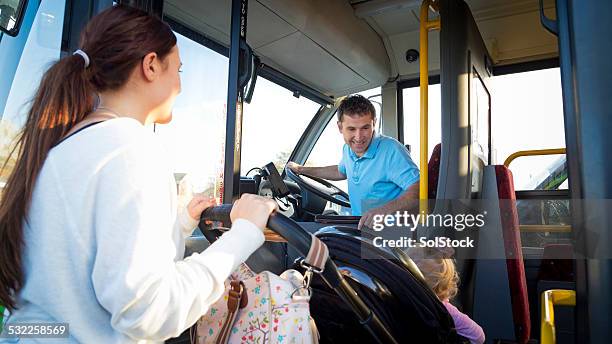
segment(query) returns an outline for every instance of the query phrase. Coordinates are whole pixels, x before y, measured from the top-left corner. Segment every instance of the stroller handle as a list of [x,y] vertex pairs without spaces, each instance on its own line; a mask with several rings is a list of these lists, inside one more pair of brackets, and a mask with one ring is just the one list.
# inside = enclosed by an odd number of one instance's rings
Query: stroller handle
[[[364,302],[353,288],[344,278],[331,258],[328,258],[324,270],[321,274],[322,279],[327,283],[352,310],[357,316],[359,321],[372,335],[379,343],[397,343],[389,331],[383,324],[378,317]],[[293,220],[277,212],[273,212],[268,219],[267,227],[278,234],[286,240],[288,244],[298,251],[301,256],[307,256],[312,240],[312,234],[303,229],[300,225]],[[231,203],[207,208],[202,214],[201,221],[217,221],[222,222],[228,227],[231,223],[230,214],[232,207]]]

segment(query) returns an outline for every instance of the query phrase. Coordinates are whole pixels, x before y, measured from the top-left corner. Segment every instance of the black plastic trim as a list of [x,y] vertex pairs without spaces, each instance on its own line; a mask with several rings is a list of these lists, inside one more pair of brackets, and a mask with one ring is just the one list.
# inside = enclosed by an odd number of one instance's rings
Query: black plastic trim
[[137,8],[142,10],[157,17],[162,18],[163,12],[163,8],[164,0],[119,0],[118,3]]
[[[397,82],[397,86],[398,90],[407,88],[418,87],[420,86],[420,80],[419,78],[416,78],[412,79],[402,80]],[[440,76],[438,75],[430,75],[428,79],[428,83],[429,85],[440,84]]]
[[298,96],[303,96],[321,105],[329,105],[334,103],[334,99],[314,89],[303,84],[289,76],[281,72],[274,69],[268,65],[262,64],[259,70],[259,75],[291,91]]
[[226,57],[229,57],[229,47],[226,46],[199,33],[191,27],[185,25],[171,17],[164,15],[163,20],[170,25],[171,28],[176,32],[220,54]]
[[86,1],[70,0],[66,2],[64,20],[64,24],[62,34],[61,51],[67,54],[79,49],[80,33],[90,19],[95,15],[114,5],[112,0],[92,0]]
[[397,120],[397,139],[404,145],[404,127],[403,98],[403,88],[400,88],[398,84],[396,90],[396,104],[397,110],[396,108]]
[[29,0],[23,0],[23,2],[20,2],[16,12],[15,15],[18,20],[15,22],[14,27],[10,30],[6,30],[2,28],[0,28],[0,33],[3,33],[8,35],[14,37],[18,36],[22,24],[27,10]]
[[554,57],[556,58],[551,58],[542,60],[532,61],[506,65],[493,66],[493,76],[512,74],[540,70],[544,69],[557,68],[561,65],[558,57]]
[[520,191],[515,191],[516,199],[534,200],[539,199],[545,200],[560,199],[569,199],[570,195],[569,190],[518,190]]

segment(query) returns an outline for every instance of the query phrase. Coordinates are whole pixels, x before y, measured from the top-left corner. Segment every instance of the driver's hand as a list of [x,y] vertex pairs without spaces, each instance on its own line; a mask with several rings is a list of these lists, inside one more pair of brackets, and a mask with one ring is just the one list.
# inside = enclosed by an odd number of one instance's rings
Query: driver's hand
[[292,171],[297,174],[301,174],[301,169],[303,166],[294,162],[291,162],[291,161],[287,163],[286,167],[290,169]]
[[232,222],[240,218],[250,221],[263,231],[266,227],[269,216],[273,211],[278,210],[278,204],[273,200],[261,196],[245,193],[242,197],[235,202],[230,213],[230,218]]
[[358,226],[358,230],[362,230],[364,226],[365,227],[371,229],[372,227],[374,216],[376,213],[375,209],[371,209],[373,210],[368,211],[361,216]]
[[379,215],[392,214],[394,209],[387,206],[382,206],[377,208],[371,209],[363,214],[362,215],[358,225],[358,229],[361,230],[365,227],[372,230],[375,215]]

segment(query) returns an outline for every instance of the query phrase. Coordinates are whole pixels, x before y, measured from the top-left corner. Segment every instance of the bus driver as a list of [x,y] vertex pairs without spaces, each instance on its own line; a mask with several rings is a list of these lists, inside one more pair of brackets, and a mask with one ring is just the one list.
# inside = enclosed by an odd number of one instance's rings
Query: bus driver
[[[352,95],[342,101],[337,112],[338,119],[337,124],[345,142],[342,152],[342,158],[338,165],[319,167],[306,167],[290,161],[287,165],[294,173],[309,175],[335,181],[348,179],[348,190],[352,214],[356,216],[362,215],[358,228],[365,226],[371,227],[373,216],[377,214],[393,214],[397,211],[413,208],[417,203],[411,200],[419,199],[419,172],[418,168],[411,158],[407,149],[399,142],[393,138],[374,133],[376,114],[375,109],[371,102],[361,95]],[[367,209],[370,204],[378,204],[378,207]]]

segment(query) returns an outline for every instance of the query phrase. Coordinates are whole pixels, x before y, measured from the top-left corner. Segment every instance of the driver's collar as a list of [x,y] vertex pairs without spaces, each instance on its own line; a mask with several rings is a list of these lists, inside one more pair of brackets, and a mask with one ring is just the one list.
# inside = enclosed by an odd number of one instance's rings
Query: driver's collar
[[365,153],[360,157],[349,147],[349,149],[350,155],[353,160],[357,160],[363,158],[363,159],[374,158],[379,147],[381,140],[380,134],[374,133],[371,141]]

